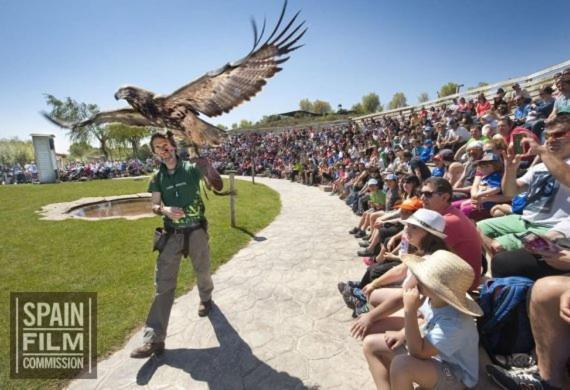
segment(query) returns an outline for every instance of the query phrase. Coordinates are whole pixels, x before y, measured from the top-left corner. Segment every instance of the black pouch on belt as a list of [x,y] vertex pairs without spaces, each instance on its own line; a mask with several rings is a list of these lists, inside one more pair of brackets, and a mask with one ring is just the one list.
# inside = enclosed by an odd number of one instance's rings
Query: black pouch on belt
[[162,227],[157,227],[154,232],[153,252],[154,251],[158,251],[159,253],[163,251],[163,250],[166,245],[169,235]]

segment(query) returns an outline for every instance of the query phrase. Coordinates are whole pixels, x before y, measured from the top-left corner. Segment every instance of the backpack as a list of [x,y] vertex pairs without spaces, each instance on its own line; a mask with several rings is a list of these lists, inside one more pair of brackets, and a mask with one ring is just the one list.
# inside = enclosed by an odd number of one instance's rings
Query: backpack
[[530,353],[534,347],[534,342],[527,310],[527,297],[534,282],[530,279],[522,277],[494,278],[483,284],[478,301],[484,313],[478,320],[478,327],[481,343],[493,361],[497,364],[495,355],[510,355],[516,353]]

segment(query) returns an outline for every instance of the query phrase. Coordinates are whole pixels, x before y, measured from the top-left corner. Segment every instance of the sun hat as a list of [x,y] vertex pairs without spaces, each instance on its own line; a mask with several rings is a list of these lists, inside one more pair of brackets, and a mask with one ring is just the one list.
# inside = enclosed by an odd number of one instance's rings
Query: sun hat
[[397,179],[398,179],[396,175],[392,173],[391,173],[387,175],[386,174],[385,180],[390,180],[397,181]]
[[373,179],[369,179],[367,183],[368,186],[375,185],[373,186],[378,186],[378,182],[377,180],[372,178]]
[[424,208],[420,208],[406,220],[402,221],[405,224],[411,224],[425,230],[434,235],[443,239],[447,237],[444,233],[445,227],[445,221],[442,215],[432,210],[429,210]]
[[438,250],[432,254],[421,257],[414,255],[403,255],[402,260],[418,281],[435,295],[443,300],[447,303],[463,313],[473,316],[482,316],[483,312],[480,307],[467,293],[471,287],[474,277],[474,272],[470,265],[461,258],[453,253],[443,250]]
[[470,143],[469,143],[466,148],[468,150],[470,150],[476,148],[483,149],[484,147],[484,146],[483,142],[479,141],[475,141]]
[[417,197],[413,197],[403,201],[401,204],[394,206],[394,208],[399,209],[401,209],[414,212],[423,207],[423,202]]

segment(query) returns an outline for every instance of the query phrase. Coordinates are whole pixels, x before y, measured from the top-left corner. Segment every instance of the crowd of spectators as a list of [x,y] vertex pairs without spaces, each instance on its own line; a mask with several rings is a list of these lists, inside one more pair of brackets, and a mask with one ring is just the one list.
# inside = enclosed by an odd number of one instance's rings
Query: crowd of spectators
[[[150,158],[143,161],[138,159],[120,160],[96,160],[89,162],[76,161],[68,162],[63,168],[58,170],[58,180],[63,181],[70,181],[113,178],[120,177],[145,175],[151,173],[156,166],[156,162]],[[18,163],[10,166],[6,165],[0,166],[1,179],[0,181],[2,185],[11,184],[16,184],[35,183],[39,182],[38,171],[37,165],[33,162],[29,162],[23,166]]]
[[[352,336],[363,340],[363,350],[377,388],[411,388],[413,382],[424,388],[451,389],[476,386],[479,375],[479,339],[494,363],[484,368],[489,376],[503,388],[563,389],[569,386],[570,347],[570,69],[555,76],[555,85],[541,87],[539,99],[531,100],[529,93],[515,83],[508,95],[501,87],[491,99],[479,94],[476,102],[460,98],[449,106],[422,108],[408,117],[367,119],[361,127],[351,124],[315,129],[292,129],[277,133],[235,135],[219,148],[209,152],[220,170],[233,167],[240,174],[263,174],[311,185],[325,184],[362,219],[349,233],[362,240],[357,255],[363,258],[365,266],[361,280],[340,282],[337,287],[355,319],[350,328]],[[505,321],[505,313],[519,325],[509,331],[508,343],[491,339],[502,331],[498,324]],[[488,293],[497,285],[504,286],[500,292]]]

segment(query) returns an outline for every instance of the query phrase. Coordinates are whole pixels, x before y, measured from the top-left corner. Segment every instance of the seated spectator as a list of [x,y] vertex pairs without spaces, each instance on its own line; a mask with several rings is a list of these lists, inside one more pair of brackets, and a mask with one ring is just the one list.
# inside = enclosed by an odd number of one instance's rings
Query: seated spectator
[[511,86],[512,90],[507,99],[507,101],[510,107],[513,107],[516,103],[517,97],[522,96],[525,101],[525,103],[529,103],[531,100],[530,94],[526,89],[522,89],[519,83],[516,83]]
[[469,196],[476,172],[477,167],[476,162],[483,157],[483,144],[480,140],[475,142],[471,143],[466,147],[467,161],[463,164],[456,162],[452,163],[449,168],[449,181],[453,188],[453,200],[463,199]]
[[366,234],[366,229],[371,226],[370,223],[370,215],[375,211],[385,208],[386,198],[386,192],[379,190],[379,183],[377,179],[369,179],[367,184],[367,188],[368,196],[367,195],[369,209],[364,212],[362,216],[358,225],[348,232],[353,235],[357,238],[363,238]]
[[515,125],[523,125],[526,121],[531,109],[530,105],[527,101],[522,95],[518,95],[515,100],[514,121]]
[[[363,349],[376,386],[380,389],[412,389],[415,383],[423,388],[446,389],[472,388],[478,383],[479,357],[478,334],[473,317],[482,316],[482,310],[469,296],[467,292],[473,280],[472,270],[454,254],[447,251],[440,250],[429,256],[422,258],[415,256],[408,256],[403,259],[413,275],[404,293],[404,331],[388,332],[367,336],[364,340]],[[428,299],[421,303],[420,294]],[[418,322],[418,310],[421,318]]]
[[501,252],[494,256],[491,264],[491,268],[493,277],[499,277],[522,276],[534,280],[547,276],[560,275],[566,273],[570,273],[570,219],[566,219],[556,225],[543,235],[543,239],[548,241],[546,242],[541,241],[534,245],[531,243],[525,245],[523,241],[524,249]]
[[[466,151],[467,147],[471,144],[475,142],[485,142],[489,140],[488,136],[484,136],[482,133],[482,129],[481,125],[477,124],[473,124],[470,128],[470,137],[465,144],[460,147],[455,154],[454,159],[457,161],[461,161],[463,156]],[[491,127],[488,124],[487,126]]]
[[531,106],[531,110],[525,124],[525,127],[531,130],[537,137],[541,138],[544,127],[545,121],[551,113],[554,107],[555,100],[552,95],[553,91],[551,86],[542,87],[539,93],[540,98],[535,104]]
[[555,80],[556,87],[560,94],[556,99],[553,110],[552,111],[546,122],[550,122],[554,120],[559,114],[564,115],[570,114],[570,68],[563,71]]
[[511,147],[504,157],[504,164],[505,168],[502,189],[505,196],[514,196],[518,193],[526,190],[528,194],[525,207],[522,215],[514,214],[482,221],[477,224],[487,252],[493,254],[505,250],[512,250],[521,248],[521,242],[514,234],[530,231],[540,235],[544,234],[554,226],[570,216],[570,188],[567,183],[568,177],[564,168],[570,161],[570,116],[560,116],[548,125],[545,134],[547,140],[543,155],[544,162],[532,167],[520,178],[516,178],[517,170],[521,160],[520,155],[515,155]]
[[425,163],[429,161],[433,156],[434,151],[433,150],[433,142],[431,139],[427,139],[424,143],[424,148],[420,157],[420,160],[424,162]]
[[[362,293],[367,297],[369,312],[364,311],[351,327],[352,337],[361,338],[371,333],[378,333],[392,321],[383,321],[402,307],[402,295],[403,291],[400,285],[405,279],[408,270],[405,264],[399,264],[388,271],[362,288]],[[402,221],[406,227],[404,231],[406,246],[409,243],[418,255],[424,255],[431,254],[441,249],[449,249],[444,240],[446,236],[443,232],[445,228],[445,222],[442,216],[437,212],[425,209],[419,209],[410,217]],[[400,248],[400,254],[396,259],[400,259],[402,254],[407,253],[407,248]],[[390,244],[386,244],[387,250],[391,251]],[[394,241],[395,235],[389,240]],[[394,324],[398,330],[401,328]],[[401,238],[404,235],[400,233]]]
[[496,92],[496,95],[493,100],[493,105],[492,109],[495,111],[498,111],[500,105],[503,104],[507,105],[505,98],[506,93],[505,92],[503,88],[498,88]]
[[385,211],[390,211],[401,201],[399,192],[398,187],[398,179],[396,175],[392,174],[388,174],[385,178],[386,188],[386,196]]
[[421,198],[425,208],[435,211],[443,215],[445,222],[446,243],[452,251],[461,257],[472,267],[475,276],[472,288],[477,290],[481,274],[482,256],[481,242],[478,238],[478,234],[473,223],[462,213],[455,207],[451,205],[453,190],[450,183],[446,179],[433,177],[426,180],[423,184],[421,194]]
[[453,205],[459,209],[468,217],[475,220],[479,220],[484,218],[489,217],[489,211],[496,202],[498,198],[495,196],[501,194],[501,181],[502,177],[501,168],[501,161],[494,153],[486,153],[477,163],[477,170],[471,190],[471,199],[453,202]]
[[498,366],[492,365],[487,365],[487,372],[495,382],[505,389],[570,389],[570,382],[568,378],[568,364],[570,360],[570,274],[565,275],[545,277],[537,281],[533,286],[530,294],[529,317],[534,338],[538,369],[537,374],[526,371],[508,371]]
[[487,100],[484,94],[480,93],[477,98],[477,103],[475,108],[476,112],[476,116],[479,118],[481,117],[488,112],[491,108],[491,104]]
[[433,161],[435,165],[431,172],[431,176],[436,177],[443,177],[447,173],[447,169],[449,165],[453,162],[453,151],[450,149],[442,149],[438,154],[433,157]]
[[[418,158],[414,158],[409,161],[409,165],[411,173],[418,177],[422,181],[426,179],[431,176],[431,170],[427,167],[426,162],[423,157]],[[429,141],[431,150],[428,160],[431,159],[431,154],[433,153],[433,149],[431,146],[431,141]]]

